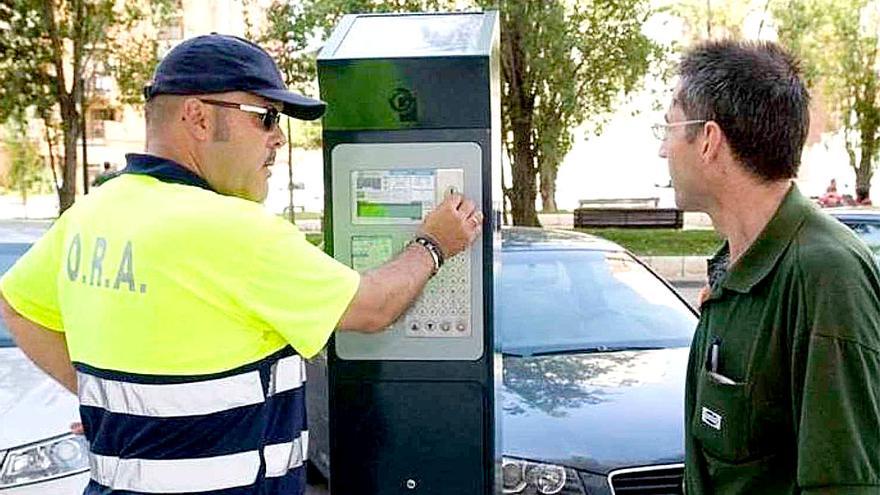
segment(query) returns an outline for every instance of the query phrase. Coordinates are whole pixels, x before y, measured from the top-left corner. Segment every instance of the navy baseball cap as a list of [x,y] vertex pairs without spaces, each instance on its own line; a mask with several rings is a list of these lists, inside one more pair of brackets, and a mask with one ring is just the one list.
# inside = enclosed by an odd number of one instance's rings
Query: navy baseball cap
[[303,120],[313,120],[322,116],[327,106],[324,102],[297,94],[288,90],[275,63],[268,53],[256,44],[238,37],[213,33],[188,39],[173,48],[158,65],[151,82],[143,89],[146,101],[159,94],[192,95],[242,91],[252,93],[283,104],[282,113]]

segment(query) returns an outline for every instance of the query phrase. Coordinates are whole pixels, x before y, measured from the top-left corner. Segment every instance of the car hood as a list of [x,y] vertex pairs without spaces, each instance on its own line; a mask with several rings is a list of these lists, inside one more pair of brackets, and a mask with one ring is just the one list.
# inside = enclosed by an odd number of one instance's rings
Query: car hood
[[79,420],[77,398],[36,367],[17,347],[0,348],[0,426],[0,450],[6,449],[38,441],[70,432],[70,424]]
[[683,426],[684,390],[688,353],[687,347],[670,349],[527,357],[504,357],[504,369],[502,443],[505,456],[552,463],[601,474],[623,467],[684,462]]

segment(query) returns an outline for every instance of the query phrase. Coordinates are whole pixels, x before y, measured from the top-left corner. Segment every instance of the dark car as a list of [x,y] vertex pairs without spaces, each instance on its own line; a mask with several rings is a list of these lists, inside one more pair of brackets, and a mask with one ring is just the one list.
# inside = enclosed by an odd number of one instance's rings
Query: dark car
[[[495,283],[499,310],[494,319],[502,340],[503,360],[503,388],[498,397],[503,402],[502,437],[504,460],[504,492],[514,494],[679,494],[683,468],[683,398],[688,349],[697,321],[696,313],[670,286],[620,246],[590,235],[571,232],[511,227],[503,232],[501,272]],[[309,364],[310,461],[313,471],[329,474],[326,360],[323,353]]]
[[831,215],[852,229],[867,245],[873,253],[875,258],[880,262],[880,209],[869,208],[827,209],[826,211]]

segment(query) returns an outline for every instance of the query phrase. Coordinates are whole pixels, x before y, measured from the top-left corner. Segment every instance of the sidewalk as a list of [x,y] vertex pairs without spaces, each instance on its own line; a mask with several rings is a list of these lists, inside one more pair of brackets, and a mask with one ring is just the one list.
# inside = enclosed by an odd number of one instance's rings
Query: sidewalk
[[706,282],[706,278],[707,260],[710,256],[640,256],[639,258],[657,272],[661,276],[677,286],[685,287],[690,286],[703,286]]

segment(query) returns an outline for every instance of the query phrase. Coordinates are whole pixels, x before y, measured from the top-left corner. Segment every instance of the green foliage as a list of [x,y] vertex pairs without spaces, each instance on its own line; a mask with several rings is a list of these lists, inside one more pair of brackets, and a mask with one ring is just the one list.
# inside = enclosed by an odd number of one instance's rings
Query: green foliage
[[[31,109],[54,132],[59,124],[63,132],[62,186],[58,190],[62,212],[74,202],[77,159],[76,141],[82,133],[80,116],[89,97],[87,81],[105,69],[119,77],[124,94],[130,97],[130,88],[144,85],[144,67],[154,65],[155,53],[136,28],[148,21],[161,19],[176,3],[171,0],[152,0],[145,2],[137,0],[6,0],[0,6],[0,68],[4,77],[0,79],[0,123],[12,118],[21,119]],[[122,101],[133,101],[127,97]]]
[[836,124],[842,128],[850,164],[856,173],[857,188],[869,189],[880,141],[880,103],[878,103],[880,51],[880,2],[865,0],[792,0],[774,4],[774,14],[780,23],[779,32],[780,40],[803,60],[808,81],[811,87],[820,91]]
[[[542,197],[546,210],[554,210],[556,172],[573,143],[572,129],[585,124],[597,135],[622,97],[639,87],[650,67],[664,58],[664,50],[642,34],[641,27],[651,13],[648,2],[640,0],[582,0],[578,2],[531,0],[500,2],[502,21],[502,65],[504,76],[502,107],[507,150],[514,167],[531,174],[540,173]],[[514,224],[537,224],[537,217],[533,215],[534,191],[517,190],[524,185],[515,169],[513,185],[508,194],[513,203]],[[514,122],[529,122],[528,126],[518,127]],[[492,6],[490,2],[482,2],[484,7]]]
[[[744,38],[743,27],[748,16],[755,14],[763,14],[769,7],[769,1],[759,6],[752,1],[732,0],[712,0],[708,2],[704,0],[679,0],[663,9],[684,20],[685,26],[685,39],[688,45],[699,40],[714,38],[727,38],[740,39]],[[760,7],[761,12],[757,12]]]
[[342,16],[349,13],[385,12],[452,11],[462,7],[500,10],[503,85],[502,92],[502,135],[513,164],[513,186],[507,192],[512,201],[515,224],[538,223],[534,209],[537,173],[543,170],[551,172],[544,180],[555,184],[555,171],[573,144],[571,129],[588,121],[597,133],[621,95],[636,89],[652,62],[662,58],[662,50],[641,33],[641,27],[650,13],[648,0],[470,0],[304,0],[300,2],[275,1],[268,11],[268,28],[259,39],[276,57],[289,83],[302,90],[311,91],[315,77],[315,46],[319,40],[327,39]]
[[46,169],[39,153],[39,146],[27,137],[24,127],[16,122],[8,125],[4,143],[9,160],[9,166],[6,177],[6,183],[9,189],[18,192],[23,201],[26,205],[28,194],[44,192],[50,189],[50,182],[46,175]]
[[291,135],[289,141],[292,147],[295,148],[310,150],[320,149],[322,145],[322,136],[321,127],[319,123],[315,121],[295,121],[293,122]]

